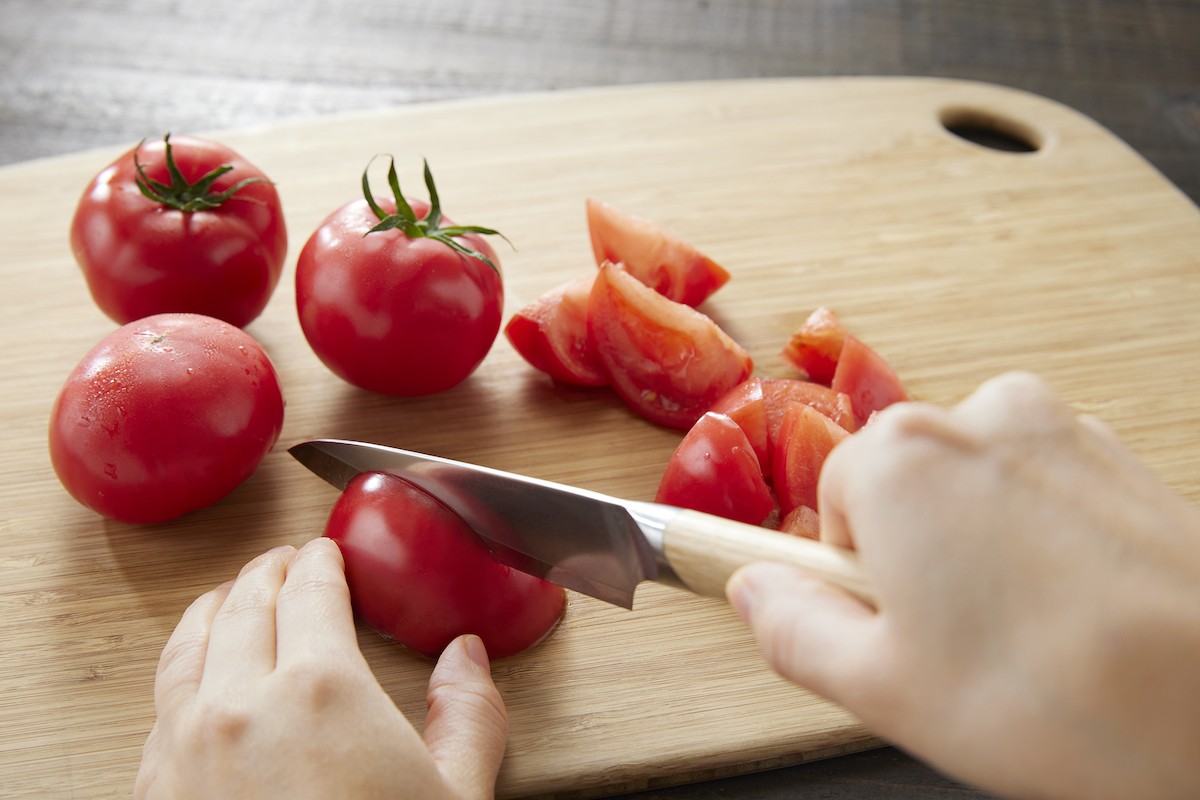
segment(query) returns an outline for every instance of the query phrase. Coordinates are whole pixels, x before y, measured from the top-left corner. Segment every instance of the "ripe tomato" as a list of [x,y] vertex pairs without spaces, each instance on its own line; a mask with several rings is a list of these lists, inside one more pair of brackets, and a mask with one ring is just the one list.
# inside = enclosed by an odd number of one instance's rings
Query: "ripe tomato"
[[849,396],[856,416],[860,424],[865,423],[875,411],[881,410],[892,403],[906,401],[908,396],[897,375],[887,362],[873,350],[856,338],[847,334],[831,384],[833,390]]
[[140,145],[124,154],[94,177],[79,201],[70,229],[71,247],[97,306],[119,324],[163,312],[190,312],[212,316],[242,328],[262,313],[279,280],[287,244],[286,229],[278,193],[262,172],[226,146],[201,139],[180,136]]
[[761,466],[748,439],[738,424],[725,415],[710,412],[703,415],[684,437],[670,459],[662,477],[656,498],[657,502],[696,510],[755,525],[762,523],[774,510],[775,502],[764,479]]
[[189,314],[163,314],[130,323],[107,335],[71,372],[52,409],[48,443],[53,466],[64,487],[76,500],[107,517],[130,523],[162,522],[216,502],[249,477],[277,440],[282,426],[284,403],[276,372],[259,343],[236,327],[209,317]]
[[602,386],[608,384],[608,377],[599,363],[587,330],[587,303],[595,277],[589,274],[558,287],[540,296],[514,315],[505,327],[505,335],[520,355],[533,366],[559,381],[584,386]]
[[693,307],[698,305],[728,281],[730,276],[726,270],[685,242],[665,232],[649,221],[627,215],[607,204],[589,198],[586,202],[587,220],[594,254],[598,267],[607,262],[623,264],[628,272],[651,288],[670,299]]
[[455,514],[429,494],[398,477],[382,473],[363,473],[353,478],[335,504],[324,533],[337,542],[343,554],[352,604],[360,618],[385,636],[422,655],[435,657],[456,637],[470,632],[480,636],[493,659],[511,655],[540,642],[555,626],[565,610],[565,591],[557,586],[515,570],[496,561],[480,538]]
[[794,403],[788,407],[780,428],[773,464],[773,485],[781,514],[785,516],[800,506],[817,507],[817,488],[820,470],[829,452],[850,434],[823,414],[804,403]]
[[845,332],[833,311],[825,306],[815,310],[800,328],[793,333],[783,351],[784,358],[801,370],[810,381],[828,385],[832,380],[844,342]]
[[589,335],[614,388],[630,408],[652,422],[687,430],[720,397],[748,376],[753,367],[750,355],[704,314],[657,293],[615,265],[602,265],[589,296],[588,313]]
[[490,228],[455,225],[443,217],[428,165],[424,173],[431,202],[409,201],[401,194],[393,162],[389,175],[393,198],[374,198],[363,174],[364,198],[348,203],[329,216],[310,237],[299,256],[296,271],[296,303],[301,327],[314,352],[336,375],[364,389],[397,396],[426,395],[450,389],[470,375],[486,356],[498,334],[502,318],[503,288],[496,255],[480,234],[495,234]]

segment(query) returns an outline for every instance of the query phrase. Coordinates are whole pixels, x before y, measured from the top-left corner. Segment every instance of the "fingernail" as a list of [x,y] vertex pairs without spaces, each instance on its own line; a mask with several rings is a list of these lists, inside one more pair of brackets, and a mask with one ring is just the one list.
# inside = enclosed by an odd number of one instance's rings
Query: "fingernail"
[[490,661],[484,644],[478,635],[468,634],[463,637],[463,645],[466,651],[468,658],[477,665],[486,670],[490,670]]

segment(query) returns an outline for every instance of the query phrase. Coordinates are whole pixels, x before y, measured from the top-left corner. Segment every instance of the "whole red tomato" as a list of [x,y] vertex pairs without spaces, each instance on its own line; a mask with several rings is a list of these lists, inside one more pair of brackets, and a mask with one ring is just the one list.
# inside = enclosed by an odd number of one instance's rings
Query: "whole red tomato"
[[299,256],[296,271],[296,303],[301,327],[315,353],[336,375],[364,389],[397,396],[426,395],[450,389],[468,377],[483,360],[497,337],[502,319],[503,287],[496,254],[481,235],[497,233],[489,228],[456,225],[443,218],[430,171],[424,168],[431,202],[409,201],[401,194],[393,163],[389,175],[393,198],[374,198],[363,175],[364,198],[348,203],[328,217],[311,236]]
[[212,316],[242,328],[262,313],[279,280],[288,240],[280,200],[273,185],[262,172],[223,144],[182,136],[142,144],[120,157],[94,177],[81,197],[70,228],[71,247],[97,306],[119,324],[163,312],[190,312]]
[[278,439],[283,419],[284,402],[275,370],[261,346],[241,329],[207,316],[165,313],[127,324],[105,337],[71,372],[52,409],[49,434],[50,459],[62,484],[77,501],[109,518],[132,523],[162,522],[218,501],[250,475]]
[[496,561],[482,541],[461,518],[424,491],[398,477],[382,473],[363,473],[352,479],[334,506],[324,534],[337,542],[345,560],[347,581],[354,610],[365,623],[417,653],[435,657],[456,637],[470,632],[480,636],[493,659],[511,655],[540,642],[555,626],[565,610],[565,591],[557,586],[515,570]]

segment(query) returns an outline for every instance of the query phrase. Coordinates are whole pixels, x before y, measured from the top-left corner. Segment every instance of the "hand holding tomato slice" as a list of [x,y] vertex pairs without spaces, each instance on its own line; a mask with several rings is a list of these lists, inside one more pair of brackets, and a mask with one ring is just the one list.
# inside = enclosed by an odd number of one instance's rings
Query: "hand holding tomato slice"
[[704,314],[657,293],[617,266],[603,264],[589,296],[588,316],[589,335],[614,388],[633,411],[656,424],[685,429],[694,424],[716,400],[747,377],[754,366],[748,353]]
[[161,312],[189,312],[211,316],[243,328],[261,314],[279,281],[287,244],[286,227],[277,190],[261,171],[225,145],[196,138],[165,136],[162,142],[143,143],[119,158],[93,178],[81,197],[70,227],[71,248],[97,305],[105,314],[122,324]]
[[350,202],[330,215],[314,232],[299,255],[296,271],[296,304],[304,337],[324,364],[343,379],[366,390],[397,396],[420,396],[445,391],[461,383],[479,366],[494,342],[502,322],[503,286],[497,256],[482,236],[497,233],[489,228],[456,225],[444,217],[428,164],[423,171],[431,202],[411,201],[402,195],[393,162],[387,174],[392,198],[373,197],[365,170],[361,181],[365,198]]
[[103,339],[72,371],[53,406],[49,435],[50,458],[61,483],[76,500],[106,517],[129,523],[162,522],[219,501],[252,474],[277,440],[283,423],[284,403],[276,371],[260,345],[246,333],[224,321],[193,314],[164,314],[127,324]]
[[541,641],[556,625],[565,609],[565,592],[561,588],[497,562],[483,542],[463,520],[429,494],[398,477],[384,473],[361,473],[350,482],[335,504],[324,534],[336,541],[342,551],[353,608],[367,624],[415,652],[435,658],[453,639],[464,634],[478,634],[494,659],[515,654]]

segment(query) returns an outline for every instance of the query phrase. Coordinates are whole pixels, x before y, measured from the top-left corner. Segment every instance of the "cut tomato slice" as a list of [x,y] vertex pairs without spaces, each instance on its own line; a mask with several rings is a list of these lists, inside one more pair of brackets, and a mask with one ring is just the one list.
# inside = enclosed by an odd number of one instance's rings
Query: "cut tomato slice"
[[742,382],[724,395],[709,410],[729,417],[741,428],[751,445],[764,472],[770,475],[771,444],[768,432],[767,418],[762,379],[755,377]]
[[782,532],[816,540],[820,540],[820,522],[818,512],[809,506],[800,505],[785,515],[778,528]]
[[860,425],[865,423],[873,413],[894,403],[908,400],[908,395],[895,372],[881,356],[853,336],[847,334],[830,387],[849,396],[857,419]]
[[795,509],[801,506],[817,507],[817,489],[820,470],[829,452],[849,435],[846,430],[818,411],[802,403],[793,403],[788,408],[781,425],[774,455],[773,470],[775,496],[784,520]]
[[690,245],[664,231],[649,221],[628,215],[601,201],[588,198],[586,202],[587,220],[597,266],[607,262],[622,263],[629,273],[646,285],[670,299],[693,307],[698,305],[728,281],[730,276],[726,270]]
[[762,523],[774,511],[775,502],[765,481],[759,461],[742,428],[728,416],[710,412],[703,415],[683,438],[666,467],[656,497],[657,502],[696,510],[755,525]]
[[654,423],[687,430],[715,401],[747,377],[754,366],[749,354],[705,315],[653,291],[626,272],[607,262],[600,269],[588,299],[588,330],[599,361],[607,373],[612,386],[632,410]]
[[793,333],[783,351],[784,358],[804,373],[807,379],[827,386],[831,383],[844,342],[845,332],[833,311],[825,306],[815,310],[800,328]]
[[754,448],[765,473],[771,476],[774,452],[784,418],[790,406],[797,403],[807,405],[827,416],[850,433],[856,430],[858,423],[849,397],[828,387],[807,381],[791,379],[775,379],[754,377],[740,384],[717,401],[710,410],[727,415],[740,425]]
[[542,295],[515,314],[505,326],[505,335],[516,350],[528,363],[559,381],[584,386],[602,386],[608,384],[608,378],[597,358],[588,335],[587,320],[588,299],[595,276],[590,274],[560,286]]

